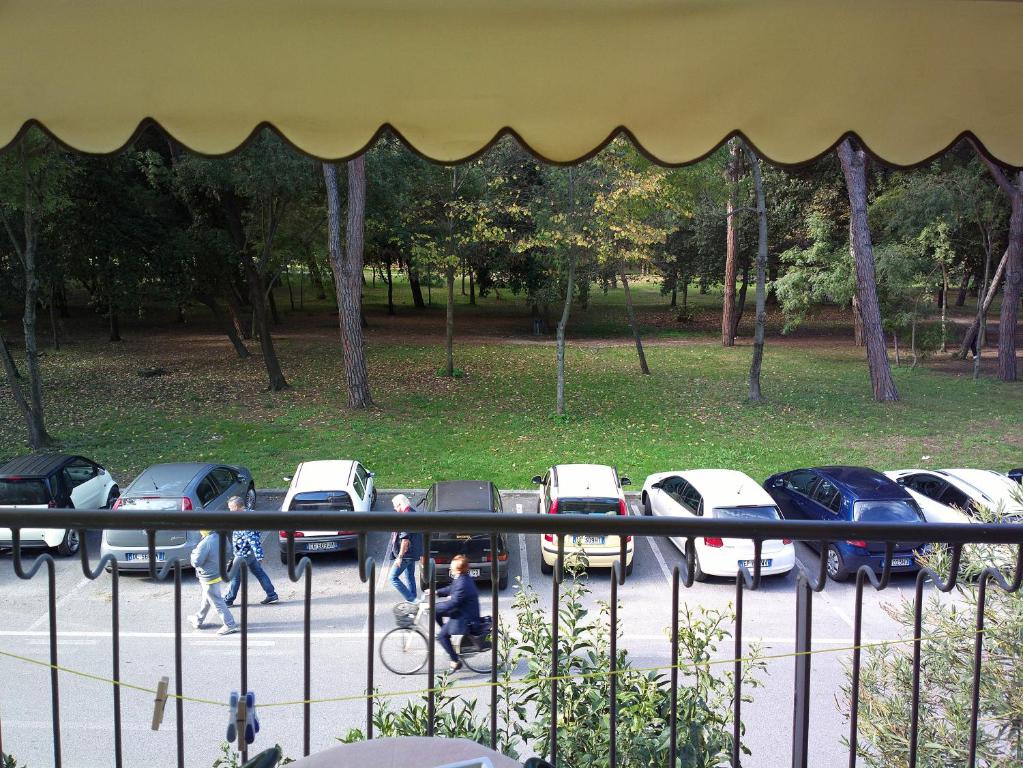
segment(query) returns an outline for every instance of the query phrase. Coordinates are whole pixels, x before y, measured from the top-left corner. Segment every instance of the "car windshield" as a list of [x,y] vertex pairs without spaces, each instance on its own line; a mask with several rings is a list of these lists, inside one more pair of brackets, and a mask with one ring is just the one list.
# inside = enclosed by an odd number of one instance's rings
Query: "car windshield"
[[759,520],[768,519],[781,519],[776,507],[772,505],[764,505],[761,506],[727,507],[714,509],[714,516],[719,518],[742,519],[755,519]]
[[887,500],[885,501],[859,501],[854,503],[854,520],[861,522],[923,522],[922,514],[913,502],[902,500]]
[[346,491],[324,491],[322,492],[305,492],[295,494],[291,501],[289,509],[293,511],[301,510],[306,511],[350,511],[354,509],[351,498]]
[[557,513],[562,514],[617,514],[620,510],[620,502],[616,499],[559,499]]
[[5,478],[0,480],[0,505],[47,505],[49,501],[45,484],[42,480],[29,479]]

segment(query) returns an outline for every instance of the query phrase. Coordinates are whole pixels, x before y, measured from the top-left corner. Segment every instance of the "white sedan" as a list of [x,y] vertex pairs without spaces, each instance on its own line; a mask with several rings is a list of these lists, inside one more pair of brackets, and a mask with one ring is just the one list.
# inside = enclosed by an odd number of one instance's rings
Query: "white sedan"
[[975,512],[976,508],[983,508],[1010,519],[1023,520],[1023,506],[1020,486],[1007,476],[990,470],[972,469],[946,469],[938,470],[905,469],[888,471],[885,474],[907,490],[920,506],[927,522],[954,523],[965,523],[976,522]]
[[[657,473],[647,477],[642,490],[644,514],[669,517],[699,517],[764,520],[782,518],[772,497],[758,484],[742,472],[722,469],[706,469]],[[749,570],[753,568],[754,547],[753,540],[699,536],[691,541],[685,537],[670,537],[671,541],[688,557],[690,550],[695,557],[695,579],[702,581],[709,575],[735,578],[743,563]],[[786,539],[763,541],[761,555],[761,575],[783,575],[794,567],[795,554],[792,542]]]

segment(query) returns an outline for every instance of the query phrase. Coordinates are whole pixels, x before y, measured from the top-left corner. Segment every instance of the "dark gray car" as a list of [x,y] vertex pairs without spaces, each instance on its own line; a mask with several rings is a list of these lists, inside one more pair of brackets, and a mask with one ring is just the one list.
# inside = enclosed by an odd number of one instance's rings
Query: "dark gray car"
[[[213,511],[226,510],[228,498],[236,495],[245,498],[247,507],[255,506],[256,494],[251,472],[244,467],[210,463],[176,463],[154,465],[145,470],[123,492],[113,508],[128,510],[190,511],[203,509]],[[111,554],[117,558],[119,570],[149,570],[148,536],[144,530],[105,530],[102,538],[101,555]],[[200,538],[199,531],[157,531],[155,535],[156,556],[158,563],[170,562],[177,558],[190,568],[189,557]]]

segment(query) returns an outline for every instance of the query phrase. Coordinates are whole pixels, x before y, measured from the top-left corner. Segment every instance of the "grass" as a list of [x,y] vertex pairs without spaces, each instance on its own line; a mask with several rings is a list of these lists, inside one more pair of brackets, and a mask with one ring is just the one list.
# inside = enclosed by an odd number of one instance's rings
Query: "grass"
[[[126,341],[115,346],[102,341],[101,325],[76,324],[73,343],[43,357],[49,427],[61,446],[103,462],[124,482],[150,463],[174,460],[218,460],[250,466],[260,486],[277,487],[300,460],[356,456],[378,473],[381,487],[422,487],[437,479],[486,478],[505,488],[521,488],[552,463],[583,461],[613,464],[639,484],[649,472],[672,468],[732,466],[761,479],[778,470],[822,463],[863,464],[880,468],[965,465],[1005,469],[1023,464],[1023,387],[918,368],[894,370],[903,402],[885,406],[872,402],[863,352],[845,343],[778,344],[769,338],[763,374],[766,403],[746,402],[750,347],[721,348],[709,335],[656,324],[667,309],[654,284],[639,283],[636,293],[643,324],[660,338],[646,350],[653,376],[641,376],[622,318],[615,340],[570,344],[567,363],[569,415],[554,416],[554,347],[530,342],[528,313],[519,300],[487,298],[478,308],[459,307],[459,333],[497,332],[492,340],[456,346],[456,363],[465,377],[450,379],[435,375],[443,360],[441,304],[418,320],[406,306],[395,321],[381,313],[381,288],[366,291],[371,324],[368,352],[376,408],[362,414],[346,411],[334,314],[322,303],[288,315],[276,340],[292,390],[268,394],[260,360],[235,360],[225,340],[198,315],[188,326],[159,325],[149,319],[126,331]],[[605,297],[596,292],[590,310],[574,314],[573,337],[590,336],[619,317],[620,291]],[[0,453],[23,452],[23,426],[7,390],[0,390]],[[170,369],[167,376],[143,378],[136,372],[152,365]],[[713,315],[712,296],[694,301]],[[423,327],[424,338],[405,338],[407,330]]]

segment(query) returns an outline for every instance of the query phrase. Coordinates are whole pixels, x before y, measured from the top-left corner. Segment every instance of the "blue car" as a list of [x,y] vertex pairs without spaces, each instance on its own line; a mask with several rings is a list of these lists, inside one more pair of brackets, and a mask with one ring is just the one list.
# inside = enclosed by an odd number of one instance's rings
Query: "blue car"
[[[773,475],[765,481],[764,487],[776,502],[784,518],[850,522],[892,522],[925,524],[925,519],[915,500],[895,482],[877,471],[865,467],[829,466],[825,467],[799,469]],[[885,543],[859,540],[829,542],[826,562],[828,575],[837,582],[847,579],[863,565],[871,567],[877,574],[884,566]],[[892,559],[892,572],[912,572],[918,570],[917,554],[927,551],[928,545],[923,541],[924,533],[922,528],[919,540],[896,543]]]

